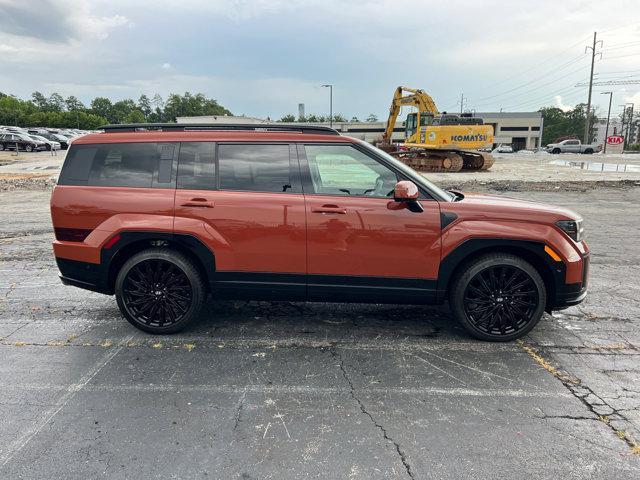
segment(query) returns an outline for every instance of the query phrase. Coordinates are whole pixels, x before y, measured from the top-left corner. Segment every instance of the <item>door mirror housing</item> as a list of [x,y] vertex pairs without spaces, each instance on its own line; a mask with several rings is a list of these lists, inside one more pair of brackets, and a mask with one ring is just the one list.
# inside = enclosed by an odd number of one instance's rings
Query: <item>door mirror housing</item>
[[391,209],[399,209],[406,208],[412,212],[419,213],[425,211],[418,200],[420,193],[418,188],[414,182],[404,180],[397,182],[394,188],[394,202],[390,202],[396,205]]
[[417,186],[413,182],[404,180],[397,182],[394,188],[394,200],[398,202],[409,201],[416,201],[419,197],[419,191]]

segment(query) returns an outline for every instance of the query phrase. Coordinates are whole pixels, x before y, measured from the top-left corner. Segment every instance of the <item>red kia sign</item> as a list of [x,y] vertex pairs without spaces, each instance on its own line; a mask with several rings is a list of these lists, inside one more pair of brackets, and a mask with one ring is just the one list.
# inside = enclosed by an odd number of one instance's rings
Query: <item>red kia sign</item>
[[612,136],[607,137],[606,142],[607,144],[612,145],[616,145],[623,144],[624,140],[624,136],[614,135]]

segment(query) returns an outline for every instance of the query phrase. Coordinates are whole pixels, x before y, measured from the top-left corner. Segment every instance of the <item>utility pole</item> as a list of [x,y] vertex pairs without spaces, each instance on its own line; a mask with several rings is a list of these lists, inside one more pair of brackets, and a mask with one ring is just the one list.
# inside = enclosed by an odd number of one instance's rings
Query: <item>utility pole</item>
[[325,84],[321,86],[324,87],[328,87],[330,90],[330,128],[332,128],[332,122],[333,118],[332,109],[332,84]]
[[612,91],[609,91],[605,92],[601,92],[601,94],[607,94],[610,96],[608,110],[606,127],[604,140],[603,153],[606,153],[607,145],[608,131],[609,133],[610,116],[611,110],[612,96],[613,92]]
[[585,124],[584,143],[589,144],[590,119],[591,111],[591,102],[593,82],[594,68],[595,59],[596,55],[596,49],[598,42],[602,48],[602,41],[597,41],[597,32],[594,32],[593,41],[593,46],[585,46],[585,54],[589,48],[591,51],[591,64],[589,84],[588,95],[588,100],[587,104]]
[[460,107],[460,113],[462,116],[463,111],[464,99],[464,93],[461,94]]

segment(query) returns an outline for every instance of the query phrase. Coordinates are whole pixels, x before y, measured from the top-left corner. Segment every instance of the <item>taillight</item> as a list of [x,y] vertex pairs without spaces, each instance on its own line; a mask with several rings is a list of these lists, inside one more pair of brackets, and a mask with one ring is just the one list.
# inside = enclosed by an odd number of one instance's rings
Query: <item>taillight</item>
[[88,229],[62,228],[55,228],[55,235],[57,240],[62,241],[79,242],[83,242],[92,230]]

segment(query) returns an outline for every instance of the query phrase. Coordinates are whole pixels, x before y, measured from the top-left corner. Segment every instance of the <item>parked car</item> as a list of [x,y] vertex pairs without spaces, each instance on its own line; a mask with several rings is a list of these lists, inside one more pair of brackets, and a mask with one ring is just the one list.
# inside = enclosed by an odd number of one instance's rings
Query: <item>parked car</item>
[[513,147],[510,145],[505,145],[501,144],[493,150],[492,149],[492,153],[514,153]]
[[45,149],[44,143],[33,140],[26,135],[14,133],[5,133],[0,135],[0,150],[23,150],[28,152]]
[[558,143],[551,143],[546,146],[546,151],[550,153],[556,154],[563,153],[575,153],[592,154],[598,150],[598,146],[591,144],[582,144],[580,140],[576,139],[568,139],[562,141]]
[[37,141],[43,142],[46,146],[46,150],[50,151],[54,150],[60,150],[61,146],[59,142],[57,141],[53,141],[39,135],[29,134],[29,137]]
[[48,140],[58,142],[60,145],[61,149],[65,150],[68,149],[69,143],[70,143],[68,138],[64,136],[58,134],[54,134],[49,132],[42,132],[38,134]]
[[154,131],[137,131],[135,125],[104,126],[105,133],[84,136],[72,143],[50,201],[55,238],[53,248],[63,283],[115,296],[122,314],[135,328],[154,333],[178,332],[198,317],[206,297],[309,301],[429,304],[449,301],[453,314],[470,334],[483,340],[506,341],[521,337],[534,327],[544,313],[580,303],[587,294],[589,252],[580,215],[564,208],[497,196],[445,191],[381,150],[325,127],[270,125],[166,125]]

